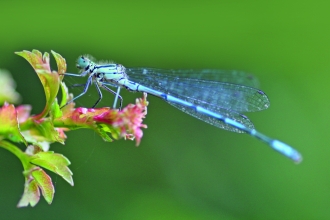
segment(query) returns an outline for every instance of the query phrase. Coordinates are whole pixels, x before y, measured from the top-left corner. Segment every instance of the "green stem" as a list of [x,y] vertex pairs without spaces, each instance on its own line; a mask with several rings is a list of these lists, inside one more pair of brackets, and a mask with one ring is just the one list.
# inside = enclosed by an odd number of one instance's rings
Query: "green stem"
[[[56,119],[52,122],[54,126],[54,127],[67,128],[71,130],[73,130],[83,128],[88,128],[91,126],[80,124],[78,125],[72,122],[69,124],[64,121],[61,119]],[[33,116],[24,122],[19,124],[20,130],[21,131],[25,131],[31,129],[32,126],[34,126],[34,120]],[[44,118],[43,121],[46,122],[47,120],[51,120],[48,118]]]

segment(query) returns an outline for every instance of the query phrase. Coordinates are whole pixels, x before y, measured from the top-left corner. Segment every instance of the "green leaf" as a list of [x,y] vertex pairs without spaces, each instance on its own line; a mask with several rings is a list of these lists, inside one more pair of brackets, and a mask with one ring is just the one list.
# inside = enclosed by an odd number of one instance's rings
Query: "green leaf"
[[[47,53],[42,54],[39,50],[33,50],[32,52],[28,51],[17,52],[15,53],[25,58],[32,66],[35,70],[43,86],[46,98],[46,105],[43,111],[39,114],[33,117],[38,120],[46,116],[50,109],[53,102],[54,102],[58,92],[60,83],[60,79],[59,75],[55,72],[51,72],[50,65],[49,54]],[[59,62],[58,65],[61,72],[66,71],[65,59],[58,54],[55,53],[55,59]]]
[[50,116],[53,119],[60,117],[63,115],[59,105],[57,101],[57,98],[55,102],[54,101],[51,107]]
[[32,120],[30,125],[29,130],[24,131],[23,134],[25,138],[29,143],[40,146],[44,151],[48,151],[49,147],[49,144],[53,142],[59,142],[63,144],[66,138],[66,136],[62,134],[59,130],[59,128],[55,128],[52,120],[48,118],[49,119],[41,120]]
[[69,170],[68,165],[70,165],[70,161],[64,156],[60,154],[55,153],[51,151],[47,151],[49,152],[40,152],[34,155],[31,160],[30,162],[34,164],[45,168],[59,175],[64,179],[71,185],[73,186],[74,185],[72,177],[72,173],[70,169]]
[[103,140],[107,142],[111,142],[113,141],[111,137],[110,138],[110,133],[114,139],[118,139],[119,137],[120,132],[114,129],[111,129],[111,127],[106,125],[107,124],[96,124],[96,127],[94,128],[95,132],[96,132],[100,135]]
[[5,137],[9,139],[14,142],[22,142],[26,144],[27,146],[27,143],[20,131],[18,121],[17,112],[13,104],[6,104],[1,108],[0,109],[0,135]]
[[55,190],[52,182],[50,177],[47,175],[45,171],[44,171],[40,168],[36,168],[36,170],[32,171],[31,175],[32,175],[38,186],[41,190],[42,194],[49,205],[50,203],[51,205],[54,196]]
[[[67,102],[73,99],[73,95],[71,93],[70,95],[68,89],[66,85],[62,80],[61,85],[61,89],[62,97],[61,101],[60,106],[64,106]],[[70,111],[74,108],[75,103],[71,102],[71,103],[65,106],[62,110],[63,112]]]
[[[61,55],[52,50],[51,51],[51,52],[53,55],[56,61],[58,69],[58,74],[62,74],[66,73],[67,66],[66,61]],[[60,76],[63,78],[64,76],[65,75]]]
[[25,178],[25,186],[23,195],[17,206],[20,207],[24,207],[29,205],[29,204],[33,207],[39,202],[40,198],[40,189],[41,191],[43,196],[49,205],[50,204],[51,204],[54,196],[55,190],[52,182],[51,179],[41,168],[31,165],[30,170],[25,172],[26,177]]

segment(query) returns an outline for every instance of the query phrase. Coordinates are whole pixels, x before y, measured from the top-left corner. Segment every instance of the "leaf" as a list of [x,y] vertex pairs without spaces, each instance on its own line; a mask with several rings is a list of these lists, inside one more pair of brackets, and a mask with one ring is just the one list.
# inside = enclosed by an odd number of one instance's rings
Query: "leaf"
[[30,180],[27,178],[26,177],[26,182],[25,184],[24,191],[23,195],[18,204],[17,207],[25,207],[29,205],[29,204],[33,207],[39,202],[40,198],[40,193],[37,182],[34,180]]
[[[58,74],[62,74],[66,73],[67,66],[66,61],[61,55],[52,50],[51,51],[51,52],[53,55],[56,61],[58,69]],[[62,79],[64,76],[65,75],[62,75]]]
[[62,112],[59,105],[57,101],[57,99],[55,99],[56,101],[52,103],[52,104],[50,112],[50,116],[52,119],[57,118],[62,116]]
[[66,137],[63,132],[63,129],[57,128],[54,127],[53,121],[48,118],[49,119],[41,120],[32,120],[30,124],[29,130],[27,130],[23,132],[22,133],[27,141],[32,144],[40,146],[44,151],[48,151],[50,143],[57,142],[64,144]]
[[95,108],[86,108],[80,107],[75,109],[71,107],[67,109],[63,108],[63,114],[60,118],[55,118],[53,122],[56,127],[64,127],[72,130],[76,129],[85,128],[91,128],[96,132],[106,141],[110,142],[112,141],[111,137],[115,139],[124,138],[132,140],[136,138],[136,144],[139,145],[141,139],[143,134],[141,128],[146,128],[147,126],[141,123],[143,119],[147,113],[147,107],[148,103],[146,100],[146,94],[144,94],[142,98],[136,100],[136,104],[131,104],[127,106],[122,110],[114,109],[108,107],[93,109]]
[[115,129],[110,129],[110,127],[104,124],[97,124],[97,126],[95,130],[95,132],[97,132],[103,140],[107,142],[111,142],[113,141],[109,135],[110,134],[114,139],[118,139],[119,137],[120,131],[119,131]]
[[25,139],[21,133],[19,127],[17,113],[15,108],[14,105],[5,103],[3,107],[0,108],[0,135],[6,137],[14,142],[22,142],[26,144],[27,146],[27,143]]
[[55,190],[52,182],[50,177],[40,168],[32,165],[31,167],[30,167],[32,171],[27,171],[25,179],[26,179],[24,191],[23,195],[17,206],[20,207],[25,207],[29,205],[29,204],[33,207],[39,202],[40,198],[40,189],[41,191],[43,196],[48,204],[51,204],[54,196]]
[[32,109],[30,105],[19,105],[21,106],[17,106],[16,109],[18,120],[19,123],[23,123],[23,122],[27,121],[27,120],[30,116],[31,109]]
[[[51,72],[50,65],[49,54],[47,53],[42,54],[39,50],[33,50],[32,52],[23,50],[25,51],[15,53],[19,55],[26,59],[32,66],[35,70],[43,86],[46,98],[46,105],[43,111],[39,114],[33,117],[37,120],[41,119],[47,115],[50,109],[53,102],[54,102],[58,92],[60,83],[60,79],[59,75],[55,72]],[[65,59],[58,54],[54,52],[53,53],[58,64],[59,69],[61,72],[66,71]]]
[[41,190],[42,194],[49,205],[50,203],[51,205],[54,196],[55,190],[52,182],[50,177],[47,175],[45,171],[44,171],[40,168],[36,168],[36,170],[32,171],[31,175],[32,175],[38,186]]
[[34,155],[31,160],[30,162],[34,164],[45,168],[59,175],[64,179],[71,185],[73,186],[74,185],[72,177],[72,173],[70,169],[69,170],[68,165],[70,165],[70,161],[64,156],[60,154],[55,153],[51,151],[47,151],[49,152],[40,152]]
[[74,109],[74,107],[75,103],[73,102],[72,102],[69,104],[68,105],[64,106],[65,104],[71,100],[73,99],[73,95],[69,93],[68,89],[65,83],[63,82],[61,82],[61,87],[62,97],[61,101],[60,106],[63,106],[62,111],[65,113],[65,112],[69,112]]

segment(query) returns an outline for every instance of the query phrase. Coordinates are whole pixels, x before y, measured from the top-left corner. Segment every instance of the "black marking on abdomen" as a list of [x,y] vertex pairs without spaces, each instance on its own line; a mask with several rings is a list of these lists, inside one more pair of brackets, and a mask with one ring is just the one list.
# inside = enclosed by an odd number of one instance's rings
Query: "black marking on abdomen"
[[197,106],[193,105],[190,105],[192,106],[188,106],[191,108],[197,112],[199,112],[197,110]]
[[90,69],[90,72],[93,72],[97,69],[95,65],[93,69]]
[[163,94],[160,95],[160,97],[167,101],[167,97],[169,97],[167,95],[163,93]]

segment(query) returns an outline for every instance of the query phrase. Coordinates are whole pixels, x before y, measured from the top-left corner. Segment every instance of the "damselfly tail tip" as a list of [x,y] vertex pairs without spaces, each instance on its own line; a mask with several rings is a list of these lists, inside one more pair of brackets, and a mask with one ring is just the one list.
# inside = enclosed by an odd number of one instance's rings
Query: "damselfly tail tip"
[[290,146],[282,142],[277,140],[273,140],[271,144],[271,147],[275,150],[286,156],[291,159],[297,164],[301,162],[303,158],[302,157],[300,153],[296,150]]

